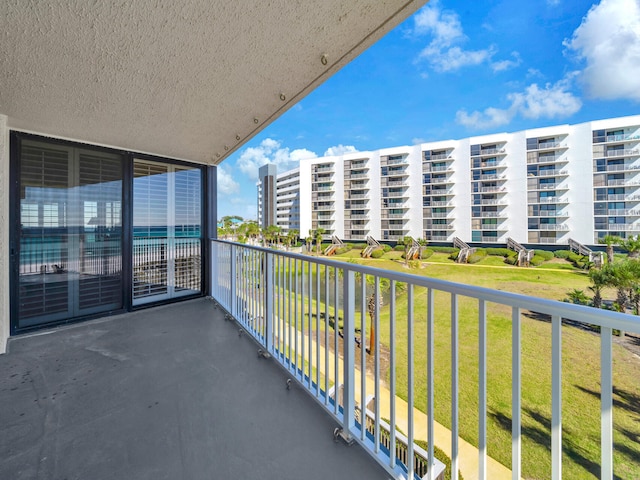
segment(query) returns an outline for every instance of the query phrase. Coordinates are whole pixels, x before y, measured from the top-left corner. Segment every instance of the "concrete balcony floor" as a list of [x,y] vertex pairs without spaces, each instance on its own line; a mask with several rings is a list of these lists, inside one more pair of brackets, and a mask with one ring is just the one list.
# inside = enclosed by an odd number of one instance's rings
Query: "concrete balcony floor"
[[0,479],[154,479],[324,479],[389,479],[387,473],[356,444],[350,447],[333,441],[334,421],[299,386],[286,390],[287,373],[271,360],[258,358],[256,344],[245,335],[239,337],[236,323],[224,321],[222,312],[206,299],[198,299],[11,339],[8,354],[0,356]]

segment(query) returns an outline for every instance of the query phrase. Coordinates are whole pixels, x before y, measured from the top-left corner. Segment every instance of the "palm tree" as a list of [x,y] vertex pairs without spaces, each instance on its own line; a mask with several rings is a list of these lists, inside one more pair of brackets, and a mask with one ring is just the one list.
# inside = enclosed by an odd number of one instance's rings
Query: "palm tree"
[[610,274],[607,268],[599,270],[597,269],[591,269],[588,274],[592,284],[589,288],[594,294],[592,302],[593,302],[593,307],[598,308],[602,308],[602,291],[610,282]]
[[629,258],[636,259],[640,257],[640,235],[635,236],[631,235],[625,240],[620,243],[621,248],[627,251]]
[[[375,279],[373,276],[367,275],[366,278],[367,285],[374,291],[368,296],[367,305],[367,310],[370,318],[369,341],[368,353],[371,355],[375,355],[375,327],[377,318],[376,315],[376,302]],[[378,306],[380,309],[383,305],[383,294],[389,290],[390,286],[390,281],[386,278],[379,278],[378,298],[379,296]]]
[[289,247],[294,244],[297,240],[299,235],[299,231],[295,229],[292,229],[287,231],[287,237],[286,235],[287,241],[288,247]]
[[245,234],[252,241],[259,237],[260,233],[260,228],[256,221],[251,221],[243,223],[243,226]]
[[326,232],[325,229],[321,228],[317,228],[315,231],[314,235],[316,244],[316,253],[319,257],[321,250],[321,246],[323,238],[324,233]]
[[607,261],[608,264],[612,264],[614,261],[614,245],[620,244],[621,238],[617,236],[613,235],[606,235],[598,240],[598,243],[606,245],[606,249]]

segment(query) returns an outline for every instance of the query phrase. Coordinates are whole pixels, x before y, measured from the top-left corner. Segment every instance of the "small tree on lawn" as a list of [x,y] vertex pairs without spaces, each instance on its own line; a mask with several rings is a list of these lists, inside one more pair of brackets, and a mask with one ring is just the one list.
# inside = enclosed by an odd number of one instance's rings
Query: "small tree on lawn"
[[598,240],[598,243],[606,245],[606,249],[607,263],[611,265],[614,261],[614,245],[620,244],[621,238],[617,236],[611,235],[606,235]]

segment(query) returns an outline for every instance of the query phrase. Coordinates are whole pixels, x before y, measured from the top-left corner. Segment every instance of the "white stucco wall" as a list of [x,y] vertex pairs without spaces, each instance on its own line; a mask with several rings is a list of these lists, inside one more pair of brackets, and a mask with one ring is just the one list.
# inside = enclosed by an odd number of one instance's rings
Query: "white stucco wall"
[[7,116],[0,114],[0,354],[5,352],[10,326],[9,293],[10,254],[9,243],[9,133],[7,122]]

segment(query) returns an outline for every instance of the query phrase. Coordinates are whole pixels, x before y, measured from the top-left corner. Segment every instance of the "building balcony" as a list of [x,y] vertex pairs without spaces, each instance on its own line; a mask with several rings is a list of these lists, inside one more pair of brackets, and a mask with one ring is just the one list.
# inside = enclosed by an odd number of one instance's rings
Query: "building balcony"
[[567,212],[562,210],[558,211],[554,210],[541,210],[536,214],[538,215],[531,215],[531,217],[568,217],[568,213]]
[[498,159],[496,160],[484,161],[480,162],[479,166],[476,167],[472,167],[471,170],[474,170],[486,168],[506,169],[507,165],[501,160],[503,159]]
[[8,354],[0,357],[0,377],[5,383],[0,391],[3,453],[0,462],[0,479],[34,478],[112,478],[131,479],[154,478],[295,478],[302,471],[305,479],[358,478],[388,479],[390,475],[357,444],[347,450],[330,439],[336,423],[302,388],[285,388],[292,374],[256,356],[256,345],[247,335],[239,336],[235,323],[225,321],[225,311],[203,298],[50,331],[45,335],[13,337]]
[[615,157],[640,156],[640,150],[636,149],[613,149],[605,152],[605,156],[608,158]]
[[404,157],[400,158],[395,158],[393,159],[387,158],[385,162],[383,159],[380,164],[390,166],[407,164],[409,162],[408,161],[407,157]]
[[403,191],[397,192],[393,192],[389,191],[387,194],[387,198],[408,198],[409,196],[409,194],[407,190]]
[[349,199],[367,199],[369,198],[369,194],[351,194],[350,196],[349,194]]
[[615,164],[611,165],[606,165],[606,170],[604,171],[611,172],[635,171],[640,170],[640,164]]
[[530,176],[539,177],[551,177],[564,176],[568,176],[568,171],[566,170],[554,169],[549,169],[545,170],[540,170],[536,175],[532,175]]
[[428,232],[430,231],[424,231],[427,236],[427,240],[439,242],[445,242],[450,240],[450,235],[433,235]]
[[447,231],[454,230],[454,226],[452,223],[442,224],[425,223],[422,228],[426,230]]
[[360,161],[362,162],[351,162],[350,168],[345,168],[345,171],[360,170],[368,170],[369,168],[366,163],[367,162]]
[[597,210],[594,211],[594,215],[599,216],[640,216],[640,210],[634,209],[611,209]]
[[348,219],[355,220],[369,220],[369,215],[363,214],[355,214],[357,215],[351,214],[353,215],[347,216],[346,215],[345,220],[350,220]]
[[446,153],[445,154],[431,155],[429,160],[434,161],[451,159],[451,155],[450,153]]
[[479,201],[479,205],[506,205],[506,200],[500,199],[482,199]]
[[318,186],[316,190],[316,191],[321,192],[332,192],[336,189],[335,188],[334,186]]
[[640,232],[640,224],[627,224],[617,223],[615,224],[607,224],[605,228],[599,228],[596,226],[595,230],[614,231],[636,231]]
[[475,214],[472,216],[475,218],[490,218],[507,217],[507,215],[500,212],[479,212]]
[[481,174],[477,180],[482,180],[480,181],[489,180],[504,180],[506,177],[506,175],[490,174]]
[[543,142],[538,144],[537,149],[538,150],[549,150],[565,148],[567,147],[561,142],[556,141],[552,141],[550,142]]
[[438,212],[430,214],[430,217],[426,217],[429,218],[446,218],[448,217],[450,213],[448,212]]
[[428,196],[451,196],[455,195],[453,189],[432,188],[430,193],[426,193],[423,195]]
[[361,179],[368,178],[368,174],[366,173],[352,173],[350,177],[352,179]]
[[501,224],[481,224],[479,228],[481,230],[506,230],[508,229]]
[[434,166],[430,163],[424,163],[423,166],[423,173],[436,172],[453,172],[453,169],[452,165],[438,166]]
[[322,172],[333,171],[334,167],[334,164],[323,164],[321,165],[315,165],[315,172]]
[[529,228],[529,230],[554,231],[567,231],[568,229],[568,225],[562,224],[539,224],[539,225],[535,227]]
[[568,203],[567,199],[564,197],[559,197],[555,196],[551,197],[540,197],[536,203],[543,204],[553,204],[551,203],[560,204],[564,204]]
[[496,186],[493,186],[489,187],[480,187],[478,191],[481,193],[502,193],[506,191],[505,187]]
[[561,164],[568,163],[567,155],[559,155],[557,154],[553,156],[546,155],[531,159],[528,158],[527,161],[528,164],[557,164],[555,163]]
[[406,181],[404,180],[389,180],[386,182],[386,186],[404,186],[406,185]]
[[505,149],[503,148],[499,148],[501,149],[482,149],[479,154],[480,155],[472,155],[472,158],[477,157],[491,156],[498,155],[506,155]]
[[319,206],[314,209],[316,211],[335,211],[335,207],[332,205],[326,205],[324,206]]
[[390,177],[388,178],[395,177],[405,177],[409,176],[408,172],[404,169],[398,169],[394,170],[389,170],[386,175],[382,176],[385,177]]
[[604,138],[605,142],[608,143],[615,142],[615,143],[619,142],[634,141],[640,141],[640,136],[636,135],[631,135],[619,134],[617,135],[609,135]]
[[[532,318],[541,318],[547,326],[551,362],[547,389],[536,390],[535,404],[549,414],[533,434],[549,438],[548,459],[552,478],[562,478],[562,453],[580,451],[579,463],[600,478],[614,478],[614,409],[633,405],[619,399],[613,384],[614,346],[613,329],[640,335],[640,323],[635,316],[353,264],[218,241],[211,242],[211,301],[202,298],[54,330],[48,334],[12,338],[8,354],[0,358],[1,397],[4,453],[0,465],[0,478],[34,478],[44,472],[52,478],[71,478],[81,470],[84,478],[156,478],[161,471],[169,478],[255,478],[258,470],[260,478],[324,478],[410,479],[439,477],[443,466],[433,458],[433,443],[452,452],[455,477],[459,468],[466,478],[522,478],[522,455],[530,455],[530,430],[521,423],[530,400],[521,384],[529,378],[530,353],[520,348]],[[596,452],[566,440],[562,422],[579,413],[562,397],[575,386],[563,380],[572,368],[562,339],[576,321],[599,329],[598,381],[590,398],[600,415]],[[376,347],[371,357],[359,347],[373,330],[357,296],[364,276],[373,276],[375,283],[406,284],[402,308],[385,317],[385,327],[409,337],[408,353],[388,356],[391,382],[371,373],[367,365],[377,365],[382,355]],[[487,400],[496,395],[488,374],[500,366],[488,363],[492,330],[487,328],[489,315],[510,321],[509,344],[505,347],[512,397],[505,420],[496,417]],[[479,420],[478,443],[487,445],[487,423],[497,421],[508,441],[513,472],[461,439],[458,420],[462,409],[470,408]],[[461,352],[476,359],[476,376],[455,376],[450,388],[451,430],[436,425],[434,386],[441,373],[431,360],[445,354],[456,373],[463,367]],[[412,293],[418,289],[450,306],[451,342],[434,342],[436,304]],[[461,381],[472,381],[479,400],[463,408],[459,401]],[[478,326],[479,336],[471,342],[458,334],[457,326],[469,318]],[[355,444],[349,449],[330,440],[333,435]],[[375,304],[388,309],[379,292],[373,292]],[[587,432],[577,431],[571,438],[589,442]],[[501,237],[482,236],[483,243],[498,243]],[[432,439],[425,450],[414,443],[419,439]],[[417,353],[428,361],[407,361]],[[340,332],[335,331],[335,314],[340,318]],[[383,328],[377,319],[373,331]],[[389,426],[400,424],[404,433]],[[442,235],[431,241],[446,241]]]
[[429,204],[429,206],[437,206],[435,207],[449,206],[451,205],[451,201],[442,201],[438,200],[440,201],[431,201]]

